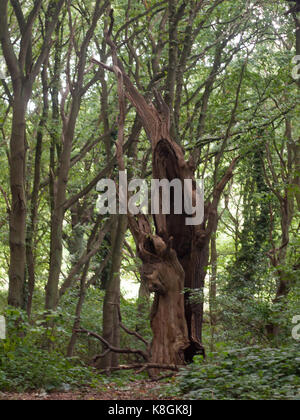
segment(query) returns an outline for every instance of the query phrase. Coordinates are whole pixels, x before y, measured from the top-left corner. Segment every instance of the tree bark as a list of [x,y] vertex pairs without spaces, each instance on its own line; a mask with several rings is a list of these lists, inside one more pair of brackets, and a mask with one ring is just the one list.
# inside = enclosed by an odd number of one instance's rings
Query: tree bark
[[212,235],[211,242],[211,259],[210,263],[211,267],[211,272],[209,290],[209,311],[210,317],[211,339],[211,351],[214,351],[214,343],[215,329],[217,322],[216,308],[217,286],[217,261],[218,257],[217,250],[216,236],[216,232]]
[[137,315],[138,317],[136,325],[136,330],[137,332],[141,332],[146,324],[145,323],[147,319],[147,314],[149,313],[150,307],[150,294],[147,283],[146,282],[142,276],[141,277],[141,281],[139,289]]
[[10,183],[12,204],[9,222],[10,226],[9,238],[10,246],[10,260],[8,303],[13,306],[24,307],[24,290],[26,259],[26,214],[27,216],[25,187],[26,171],[26,149],[27,149],[25,132],[26,128],[26,112],[28,103],[32,93],[32,88],[42,66],[49,54],[51,37],[56,25],[64,0],[50,1],[45,16],[45,30],[40,51],[35,61],[33,60],[32,49],[33,38],[32,34],[34,22],[37,20],[42,4],[41,0],[35,2],[26,20],[21,7],[17,2],[12,2],[21,34],[19,53],[17,57],[10,35],[8,25],[8,0],[3,0],[0,4],[0,39],[5,60],[12,80],[13,92],[13,113],[10,146]]
[[26,218],[27,212],[26,207],[25,184],[26,158],[25,131],[25,116],[27,105],[29,99],[28,95],[24,96],[23,88],[20,86],[19,91],[14,93],[14,100],[12,130],[10,145],[10,183],[12,202],[10,217],[10,230],[9,234],[10,250],[9,289],[8,300],[8,304],[17,307],[23,307],[24,300],[23,289],[25,278],[26,252]]
[[80,281],[80,288],[78,301],[76,307],[75,316],[72,335],[68,346],[67,353],[67,357],[73,357],[74,352],[77,339],[77,335],[76,330],[78,330],[80,327],[81,314],[86,294],[86,280],[89,268],[89,262],[85,265]]
[[[103,305],[103,328],[102,335],[104,339],[114,347],[120,347],[120,336],[119,315],[118,308],[120,304],[120,270],[121,266],[123,245],[127,228],[127,215],[120,215],[116,217],[116,229],[112,239],[113,243],[112,260],[111,268]],[[106,356],[102,358],[100,368],[108,370],[113,367],[117,367],[119,364],[119,354],[109,352]],[[104,344],[103,351],[108,350]]]
[[48,100],[48,94],[47,71],[45,66],[42,72],[43,96],[43,110],[37,134],[37,137],[35,153],[35,158],[34,179],[31,197],[30,216],[30,222],[27,230],[26,249],[28,280],[28,288],[27,313],[29,318],[31,315],[32,303],[35,284],[35,264],[34,245],[37,222],[38,210],[38,202],[40,185],[41,171],[41,162],[43,149],[42,145],[43,141],[43,133],[46,122],[49,107]]
[[[232,176],[237,159],[234,159],[222,179],[216,185],[212,195],[212,200],[206,203],[204,222],[200,225],[194,226],[187,226],[185,222],[187,214],[178,215],[173,213],[169,215],[159,214],[154,216],[156,234],[152,234],[150,224],[147,218],[141,215],[136,218],[129,216],[130,227],[136,242],[138,254],[143,263],[143,272],[150,291],[155,292],[155,299],[152,314],[152,322],[153,338],[151,354],[151,362],[170,364],[174,363],[181,365],[192,360],[195,354],[204,352],[201,340],[203,313],[203,299],[199,302],[190,302],[188,293],[183,297],[184,287],[203,291],[205,278],[209,257],[209,246],[211,234],[215,231],[218,219],[217,210],[221,195],[225,187]],[[127,97],[136,109],[145,130],[152,145],[152,156],[153,178],[158,180],[165,179],[170,180],[179,179],[183,186],[184,180],[191,179],[193,186],[190,198],[194,206],[196,199],[195,166],[193,160],[185,161],[184,152],[180,145],[172,138],[170,110],[160,94],[155,90],[155,105],[147,103],[145,99],[137,90],[126,73],[122,63],[116,56],[116,47],[110,37],[113,27],[113,18],[111,13],[111,24],[109,30],[106,34],[106,39],[112,50],[114,67],[110,67],[102,63],[97,63],[106,69],[119,74],[118,83],[122,81],[127,91]],[[174,197],[170,197],[170,209],[174,212]]]
[[[50,263],[48,280],[46,288],[46,293],[45,308],[48,310],[55,310],[58,302],[58,288],[61,269],[63,245],[62,246],[63,232],[63,222],[66,209],[65,207],[69,172],[71,165],[71,155],[75,130],[78,116],[80,109],[81,100],[86,92],[99,78],[99,73],[88,83],[84,86],[84,78],[88,47],[93,36],[98,22],[108,5],[107,1],[102,3],[101,0],[96,0],[90,26],[82,42],[79,54],[77,69],[77,76],[76,81],[73,86],[69,86],[72,98],[69,116],[64,115],[64,108],[61,109],[63,116],[62,148],[57,179],[57,188],[54,199],[54,206],[51,217]],[[73,28],[71,28],[71,37]]]

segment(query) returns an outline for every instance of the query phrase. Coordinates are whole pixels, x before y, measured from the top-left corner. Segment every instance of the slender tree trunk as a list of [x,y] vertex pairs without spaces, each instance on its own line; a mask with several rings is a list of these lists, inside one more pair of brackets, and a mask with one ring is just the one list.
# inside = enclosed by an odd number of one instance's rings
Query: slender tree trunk
[[[299,137],[296,141],[294,152],[295,154],[295,183],[296,199],[299,213],[300,211],[300,134]],[[300,14],[298,11],[298,16],[295,17],[296,31],[296,53],[299,57],[300,55]],[[299,77],[297,81],[298,87],[298,95],[300,95],[300,74]],[[298,103],[298,107],[299,109],[299,105]]]
[[29,318],[31,315],[32,303],[35,284],[35,267],[34,244],[37,221],[38,209],[38,203],[40,183],[41,173],[41,163],[43,147],[42,148],[43,137],[43,133],[46,122],[49,107],[48,102],[47,70],[44,68],[42,73],[43,89],[43,110],[37,134],[37,139],[35,153],[35,158],[34,179],[33,188],[31,196],[30,217],[30,222],[27,230],[26,251],[27,262],[28,282],[27,312]]
[[217,283],[217,258],[218,258],[216,242],[216,233],[213,233],[211,240],[211,275],[210,279],[209,298],[209,310],[210,316],[211,338],[211,351],[214,351],[214,344],[215,328],[217,323],[216,310]]
[[[296,37],[296,55],[300,56],[300,13],[298,10],[298,14],[294,16],[296,31],[295,33]],[[298,78],[297,83],[300,90],[300,78]]]
[[[103,330],[102,335],[104,339],[114,346],[120,348],[119,306],[120,304],[120,272],[122,257],[122,253],[126,230],[127,230],[127,215],[120,215],[116,217],[116,229],[112,239],[113,243],[112,260],[112,264],[103,305]],[[102,358],[100,368],[109,370],[112,367],[117,367],[119,364],[119,354],[113,354],[111,352]],[[104,345],[104,351],[107,349]]]
[[146,282],[142,276],[139,289],[138,300],[138,306],[137,310],[138,316],[136,327],[136,332],[141,332],[145,326],[145,322],[147,321],[147,314],[149,313],[150,305],[150,295],[147,283]]
[[294,180],[295,186],[295,190],[296,200],[299,213],[300,211],[300,136],[295,145],[295,182]]
[[[48,281],[46,288],[46,297],[45,306],[47,310],[52,310],[56,308],[58,301],[58,288],[62,262],[63,241],[63,224],[65,212],[65,206],[69,173],[71,165],[71,157],[74,135],[82,97],[86,92],[98,79],[100,75],[96,75],[89,84],[84,85],[84,77],[87,58],[88,47],[94,35],[99,19],[105,11],[108,5],[108,1],[95,0],[94,9],[90,25],[82,42],[80,50],[78,54],[77,77],[73,87],[69,86],[72,98],[70,106],[69,116],[63,115],[62,150],[60,154],[60,159],[57,180],[57,186],[53,204],[54,206],[51,217],[50,261]],[[64,114],[64,110],[61,106],[61,113]]]
[[10,253],[9,286],[8,303],[13,306],[24,307],[24,290],[26,263],[26,195],[25,190],[26,168],[26,139],[25,135],[26,123],[25,119],[28,102],[31,96],[33,84],[49,54],[51,37],[56,25],[64,0],[49,1],[45,16],[44,31],[41,43],[40,54],[33,60],[32,48],[33,40],[32,30],[37,19],[42,5],[42,1],[35,1],[33,7],[25,10],[18,2],[11,2],[21,34],[18,44],[18,57],[15,50],[15,41],[11,39],[9,30],[10,20],[8,16],[8,0],[0,0],[0,40],[3,52],[12,81],[13,89],[13,108],[12,131],[10,145],[10,182],[12,203],[10,217],[10,231],[9,235]]
[[86,278],[88,273],[89,267],[89,263],[87,263],[84,268],[80,281],[80,287],[79,296],[76,308],[75,316],[72,335],[69,343],[67,353],[67,357],[73,357],[74,352],[77,339],[77,335],[76,330],[78,330],[80,327],[81,313],[85,298],[86,294]]
[[12,129],[10,148],[10,182],[12,202],[10,217],[10,230],[9,234],[10,250],[9,287],[8,304],[17,307],[23,307],[24,301],[24,287],[26,263],[26,214],[27,216],[25,189],[26,158],[25,129],[25,117],[29,96],[25,94],[23,87],[20,86],[18,94],[15,91],[14,99]]
[[55,196],[53,213],[51,219],[50,261],[48,282],[46,288],[46,301],[45,308],[52,310],[56,308],[58,301],[58,288],[62,261],[63,241],[63,223],[65,211],[64,206],[66,199],[66,192],[70,165],[72,146],[77,117],[79,112],[80,104],[80,99],[79,96],[73,97],[72,106],[69,119],[64,125],[63,134],[63,148],[60,159],[60,163],[57,184],[57,190]]
[[[291,191],[294,187],[294,174],[293,165],[297,166],[297,156],[293,152],[293,146],[294,142],[292,136],[292,132],[290,120],[286,118],[286,136],[289,140],[288,146],[288,163],[287,167],[290,169],[289,180],[285,181],[288,185],[285,187],[284,196],[277,195],[280,203],[281,242],[281,246],[278,250],[274,250],[271,257],[271,261],[277,273],[277,288],[274,303],[276,306],[274,309],[274,314],[277,318],[280,312],[285,310],[286,303],[286,299],[290,291],[291,285],[291,277],[285,267],[289,243],[290,241],[290,230],[295,213],[295,196]],[[266,327],[268,335],[273,339],[277,340],[281,329],[279,323],[271,321]]]
[[[286,303],[286,299],[290,291],[291,284],[290,273],[287,273],[284,267],[286,260],[289,241],[290,243],[290,230],[293,218],[295,214],[295,199],[299,210],[300,206],[299,182],[300,154],[300,138],[294,141],[292,133],[292,127],[290,119],[286,117],[286,130],[285,134],[288,141],[287,143],[288,157],[287,167],[289,171],[289,179],[283,181],[287,185],[284,192],[284,197],[277,194],[280,204],[281,232],[281,245],[279,250],[275,250],[271,258],[272,263],[277,272],[277,286],[276,295],[274,301],[276,305],[274,312],[277,318],[279,313],[285,310]],[[278,340],[281,328],[278,322],[271,322],[266,326],[267,332],[272,339]],[[296,41],[296,54],[300,55],[300,22],[299,13],[294,15],[295,25],[296,29],[295,33]],[[298,88],[300,88],[300,78],[297,82]]]
[[[274,316],[278,317],[280,312],[285,310],[286,303],[286,299],[290,291],[290,275],[284,267],[286,262],[287,250],[290,238],[289,232],[293,217],[294,211],[293,212],[294,204],[294,196],[290,199],[286,196],[281,203],[281,246],[277,256],[275,254],[271,259],[274,267],[277,273],[277,284],[276,295],[274,301],[275,306],[274,309]],[[276,322],[271,321],[266,327],[267,332],[270,338],[277,340],[281,330],[280,325]]]

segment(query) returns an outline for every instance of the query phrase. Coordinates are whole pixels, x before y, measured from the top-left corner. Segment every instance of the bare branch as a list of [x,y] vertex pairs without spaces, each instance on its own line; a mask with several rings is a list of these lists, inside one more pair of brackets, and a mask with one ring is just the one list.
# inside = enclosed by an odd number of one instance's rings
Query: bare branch
[[96,333],[89,331],[85,329],[79,329],[74,331],[77,333],[82,334],[87,334],[87,335],[95,338],[102,342],[109,350],[115,353],[124,354],[134,354],[142,356],[147,362],[149,358],[149,356],[145,352],[141,350],[129,349],[130,348],[125,349],[117,348],[113,346],[106,340],[103,337]]

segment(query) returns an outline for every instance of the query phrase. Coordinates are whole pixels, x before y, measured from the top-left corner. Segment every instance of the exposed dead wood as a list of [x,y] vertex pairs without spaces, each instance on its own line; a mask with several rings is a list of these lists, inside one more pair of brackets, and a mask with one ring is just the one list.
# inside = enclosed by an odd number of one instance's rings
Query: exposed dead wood
[[[190,362],[195,354],[204,354],[202,343],[203,302],[191,303],[189,293],[183,294],[184,288],[203,290],[209,258],[209,245],[211,236],[215,229],[218,218],[217,209],[223,191],[233,174],[237,159],[234,159],[222,179],[217,181],[211,200],[206,203],[203,224],[188,227],[185,220],[188,215],[184,212],[180,215],[175,214],[165,215],[161,210],[154,216],[155,234],[151,229],[151,222],[145,215],[129,216],[129,224],[136,243],[137,252],[143,263],[142,274],[150,290],[155,296],[151,319],[153,338],[150,361],[157,365],[182,365],[186,362]],[[110,14],[111,24],[105,34],[106,42],[110,46],[113,59],[112,67],[93,59],[93,62],[105,69],[118,75],[118,83],[119,101],[123,99],[123,92],[120,88],[120,81],[124,84],[126,97],[136,109],[152,147],[153,179],[165,179],[171,181],[178,178],[183,186],[185,180],[191,180],[193,186],[190,192],[190,202],[195,206],[196,198],[195,165],[192,158],[186,161],[184,151],[171,135],[171,126],[170,109],[158,91],[153,89],[155,101],[150,103],[141,95],[131,81],[116,53],[117,48],[111,37],[113,30],[114,19],[112,10]],[[171,213],[174,207],[174,197],[170,197]]]
[[[108,369],[111,371],[130,370],[132,370],[143,369],[139,372],[146,370],[154,370],[152,369],[159,370],[168,370],[176,372],[180,371],[179,370],[180,366],[172,365],[166,365],[154,363],[148,363],[144,364],[137,364],[125,365],[121,365],[118,367]],[[101,372],[106,373],[105,369]]]
[[117,348],[111,345],[110,343],[97,333],[89,331],[85,329],[79,329],[74,331],[79,334],[87,334],[87,335],[95,338],[102,342],[111,352],[122,354],[132,354],[139,355],[145,359],[146,361],[150,358],[149,357],[147,353],[141,350],[135,349],[131,349],[127,348],[125,349]]

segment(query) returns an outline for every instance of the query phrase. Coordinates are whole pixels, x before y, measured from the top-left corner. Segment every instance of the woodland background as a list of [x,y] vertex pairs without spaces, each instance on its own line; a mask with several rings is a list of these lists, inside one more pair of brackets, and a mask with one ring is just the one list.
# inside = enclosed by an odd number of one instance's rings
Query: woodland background
[[[234,167],[219,195],[207,244],[207,264],[202,264],[203,282],[191,290],[184,290],[192,301],[203,307],[201,343],[206,351],[205,361],[201,352],[174,376],[161,380],[156,397],[203,399],[299,399],[299,341],[292,337],[293,318],[300,314],[300,117],[299,94],[300,84],[294,59],[300,52],[299,1],[242,0],[128,1],[0,0],[0,37],[5,76],[0,86],[0,312],[7,318],[7,339],[0,341],[0,391],[24,391],[40,389],[66,391],[85,386],[100,391],[111,385],[120,389],[132,380],[145,381],[150,373],[147,356],[152,338],[150,315],[153,299],[141,260],[137,254],[136,241],[125,216],[102,216],[97,213],[97,182],[103,178],[117,179],[121,161],[131,178],[152,178],[152,150],[147,131],[128,95],[123,105],[117,76],[98,63],[106,63],[110,68],[117,56],[126,74],[148,104],[162,97],[170,112],[170,133],[174,142],[184,150],[186,159],[193,158],[196,178],[205,178],[206,202],[213,202],[219,184],[234,161]],[[169,376],[169,370],[163,368],[153,376]],[[137,296],[127,293],[134,283]],[[114,24],[111,28],[111,7],[114,11]],[[111,45],[106,38],[111,29]]]

